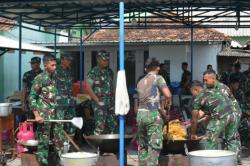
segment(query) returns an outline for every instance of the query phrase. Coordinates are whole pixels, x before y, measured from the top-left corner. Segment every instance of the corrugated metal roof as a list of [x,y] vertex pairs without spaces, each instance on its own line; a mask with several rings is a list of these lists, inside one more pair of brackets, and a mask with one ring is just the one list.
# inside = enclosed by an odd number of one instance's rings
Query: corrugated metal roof
[[250,38],[250,28],[240,28],[237,30],[234,28],[218,28],[215,30],[219,30],[217,31],[224,33],[229,36],[236,37],[249,36]]
[[[10,49],[14,49],[15,50],[19,49],[19,44],[18,40],[11,39],[3,36],[0,36],[0,48]],[[22,50],[30,51],[41,52],[54,52],[54,50],[44,47],[32,44],[26,43],[22,43]]]
[[250,50],[236,49],[227,48],[225,49],[218,54],[218,56],[235,57],[250,57]]
[[[49,27],[53,26],[59,28],[72,26],[76,24],[83,24],[80,26],[94,26],[102,21],[102,24],[96,27],[111,25],[118,27],[118,22],[119,0],[42,0],[0,0],[0,16],[16,20],[18,19],[19,15],[22,15],[23,22],[45,27]],[[242,17],[238,20],[242,22],[245,20],[246,25],[250,26],[249,22],[250,17],[247,11],[250,11],[250,1],[242,0],[201,0],[197,1],[189,0],[125,0],[125,13],[143,12],[154,13],[159,18],[169,18],[177,22],[183,23],[183,25],[189,25],[191,22],[195,25],[201,25],[212,26],[224,24],[225,22],[230,21],[228,18],[233,18]],[[233,19],[231,27],[237,22],[237,19]],[[223,20],[217,18],[219,18],[226,18]],[[212,12],[216,12],[216,14],[210,13]]]

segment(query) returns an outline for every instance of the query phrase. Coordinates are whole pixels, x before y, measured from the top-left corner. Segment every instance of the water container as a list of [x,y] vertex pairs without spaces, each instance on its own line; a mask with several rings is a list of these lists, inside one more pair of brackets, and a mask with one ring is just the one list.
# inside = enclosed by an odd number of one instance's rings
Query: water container
[[[73,93],[72,95],[76,97],[78,93],[79,95],[80,91],[80,81],[77,81],[77,82],[73,84],[72,94]],[[87,94],[87,82],[86,81],[82,81],[82,92],[83,94]]]
[[172,82],[171,83],[173,93],[173,95],[177,95],[180,94],[180,83],[176,81]]

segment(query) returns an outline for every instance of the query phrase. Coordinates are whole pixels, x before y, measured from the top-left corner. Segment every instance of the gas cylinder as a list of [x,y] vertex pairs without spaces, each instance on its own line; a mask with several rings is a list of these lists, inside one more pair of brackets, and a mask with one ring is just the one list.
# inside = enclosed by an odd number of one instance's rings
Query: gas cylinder
[[22,144],[21,143],[21,142],[31,140],[35,138],[35,135],[33,129],[33,124],[29,122],[22,122],[24,123],[19,123],[19,131],[17,135],[18,140],[17,144],[17,148],[18,154],[19,154],[25,151],[25,150]]

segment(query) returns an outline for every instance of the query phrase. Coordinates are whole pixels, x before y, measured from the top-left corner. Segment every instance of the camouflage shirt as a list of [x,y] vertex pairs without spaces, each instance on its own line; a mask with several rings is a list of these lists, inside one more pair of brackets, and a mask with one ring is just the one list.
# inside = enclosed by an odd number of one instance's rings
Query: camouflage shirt
[[139,109],[155,110],[159,110],[160,108],[160,89],[165,88],[167,87],[166,83],[163,77],[162,76],[151,73],[148,73],[145,77],[140,80],[137,85],[137,90],[139,101]]
[[73,78],[71,73],[69,69],[62,69],[64,68],[60,65],[58,65],[56,69],[55,77],[56,79],[56,84],[58,91],[58,99],[57,101],[59,105],[64,105],[68,106],[69,105],[73,105],[72,92],[72,88]]
[[192,79],[192,73],[189,71],[187,70],[183,72],[182,75],[180,84],[182,92],[182,94],[187,95],[189,95],[191,93],[190,90],[190,86]]
[[232,92],[235,98],[238,102],[240,106],[243,104],[244,100],[244,92],[240,89],[236,89],[238,90],[232,90]]
[[114,99],[113,86],[113,79],[114,75],[112,70],[109,68],[100,69],[98,65],[91,70],[90,70],[87,76],[87,83],[92,87],[95,94],[96,94],[100,101],[104,102],[105,106],[109,107],[108,108],[113,106]]
[[234,112],[235,109],[232,100],[231,100],[221,92],[215,89],[205,89],[195,97],[193,104],[193,110],[201,110],[205,112],[208,115],[213,118],[223,118],[228,115]]
[[38,111],[41,117],[45,119],[50,119],[55,117],[55,113],[54,112],[57,106],[56,97],[57,93],[57,90],[54,75],[49,74],[45,71],[34,78],[29,98],[30,104],[30,108],[34,111]]
[[223,72],[220,77],[219,81],[228,86],[229,84],[229,82],[230,72],[226,71],[227,72]]
[[233,94],[229,88],[224,84],[218,81],[217,81],[214,88],[205,88],[208,90],[215,90],[221,92],[232,101],[234,105],[235,110],[236,112],[238,108],[240,111],[240,108],[238,102],[235,98]]
[[244,71],[243,74],[245,75],[246,81],[245,87],[246,86],[245,92],[250,91],[250,71],[248,70]]
[[240,83],[240,87],[239,88],[244,91],[246,90],[246,82],[247,80],[245,75],[241,72],[234,72],[236,73],[231,73],[230,76],[229,80],[234,80],[235,79],[239,81]]
[[37,75],[43,72],[43,70],[41,69],[39,69],[38,72],[36,72],[33,70],[28,71],[24,73],[23,78],[23,90],[24,88],[29,95],[31,89],[32,83],[32,82]]

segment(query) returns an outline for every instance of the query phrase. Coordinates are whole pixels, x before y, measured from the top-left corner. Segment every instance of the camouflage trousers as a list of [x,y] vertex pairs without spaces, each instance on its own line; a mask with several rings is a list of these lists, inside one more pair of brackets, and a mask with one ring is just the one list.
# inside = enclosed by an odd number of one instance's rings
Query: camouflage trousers
[[[36,134],[36,138],[39,142],[36,155],[38,161],[41,166],[56,166],[61,165],[60,158],[61,153],[62,155],[63,149],[63,144],[66,139],[65,138],[63,131],[62,125],[60,124],[53,123],[54,127],[53,128],[53,132],[51,131],[52,129],[52,123],[50,123],[46,122],[42,124],[38,124]],[[49,145],[49,141],[51,138],[52,135],[53,144],[51,145]],[[51,158],[52,156],[53,158],[53,159]]]
[[118,133],[118,126],[117,119],[113,110],[110,110],[104,107],[101,107],[94,103],[92,104],[92,108],[94,112],[95,122],[95,126],[94,135],[107,134]]
[[[74,107],[70,106],[58,106],[57,111],[57,117],[61,119],[70,120],[75,117],[76,117],[76,112]],[[63,129],[68,133],[66,134],[73,135],[74,135],[76,131],[76,127],[71,124],[73,123],[64,123],[63,125]]]
[[138,144],[139,144],[138,148],[138,152],[139,166],[153,166],[158,165],[158,160],[160,151],[162,148],[162,143],[163,139],[162,130],[163,121],[158,111],[158,110],[153,111],[145,110],[140,110],[140,108],[137,114],[138,137]]
[[212,117],[207,127],[206,135],[205,136],[207,143],[205,148],[208,149],[217,149],[219,144],[219,136],[224,136],[225,142],[224,141],[225,147],[225,149],[228,150],[235,152],[237,154],[239,154],[241,145],[240,141],[240,137],[238,131],[239,124],[240,122],[240,118],[241,114],[236,113],[232,113],[223,118],[219,119],[213,118]]
[[248,144],[250,141],[250,118],[244,117],[241,121],[239,128],[240,137],[242,142],[242,144],[248,145]]

